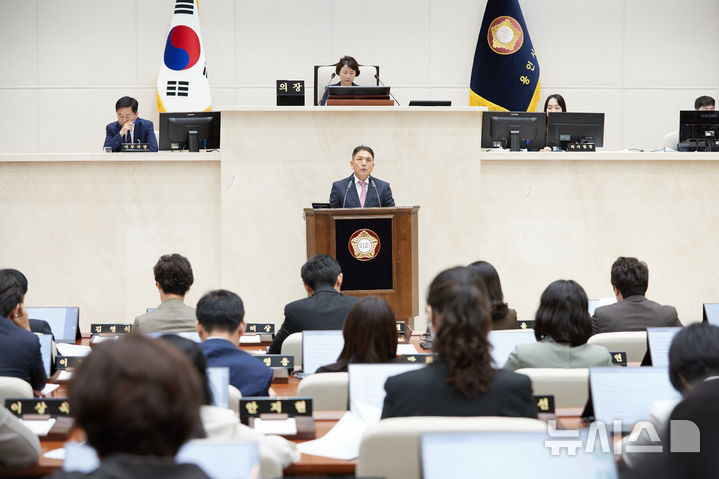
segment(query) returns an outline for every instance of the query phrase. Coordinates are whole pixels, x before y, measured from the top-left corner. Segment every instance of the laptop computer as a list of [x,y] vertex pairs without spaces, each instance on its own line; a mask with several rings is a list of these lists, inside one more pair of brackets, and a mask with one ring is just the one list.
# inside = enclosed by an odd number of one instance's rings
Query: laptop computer
[[490,331],[488,337],[489,342],[492,344],[491,356],[497,368],[502,368],[506,362],[510,354],[518,344],[534,343],[536,340],[533,329],[517,329],[515,330],[506,330]]
[[79,307],[26,307],[28,318],[44,320],[49,324],[56,342],[61,343],[75,343],[76,339],[80,339],[79,324]]

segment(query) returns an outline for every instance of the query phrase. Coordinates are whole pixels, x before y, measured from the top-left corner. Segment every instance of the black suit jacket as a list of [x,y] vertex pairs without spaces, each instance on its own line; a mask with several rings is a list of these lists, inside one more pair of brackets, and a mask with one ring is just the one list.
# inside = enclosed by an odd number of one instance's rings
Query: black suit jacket
[[609,305],[596,308],[592,318],[593,334],[621,331],[642,331],[649,327],[672,327],[681,326],[675,307],[659,304],[639,295],[625,297],[623,301]]
[[312,296],[289,303],[285,307],[284,313],[285,319],[280,329],[276,335],[270,347],[269,354],[281,354],[281,344],[290,334],[307,330],[341,330],[345,319],[349,310],[358,299],[343,295],[330,286],[318,288]]
[[537,418],[537,410],[529,377],[506,370],[496,370],[487,393],[476,393],[470,397],[466,397],[451,387],[447,382],[447,364],[440,359],[427,367],[388,378],[385,384],[386,394],[381,418],[415,416],[501,416]]
[[45,385],[47,380],[41,355],[39,341],[35,334],[17,326],[10,320],[0,316],[0,376],[16,377],[28,381],[34,390],[41,390]]
[[[347,178],[333,182],[329,200],[331,208],[361,208],[359,196],[359,192],[354,184],[354,174]],[[389,183],[371,176],[368,178],[367,193],[364,207],[391,207],[395,206],[394,201]],[[350,186],[348,191],[348,184]]]

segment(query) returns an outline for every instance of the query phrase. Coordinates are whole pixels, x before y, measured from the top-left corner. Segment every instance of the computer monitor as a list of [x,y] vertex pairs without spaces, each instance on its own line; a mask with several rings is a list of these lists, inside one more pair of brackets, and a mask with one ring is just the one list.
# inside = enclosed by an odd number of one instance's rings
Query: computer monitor
[[344,346],[344,339],[342,330],[306,330],[302,332],[302,347],[303,369],[304,375],[314,374],[318,368],[336,362]]
[[674,337],[683,327],[661,327],[651,328],[647,328],[648,349],[651,357],[652,366],[657,367],[669,367],[669,350]]
[[488,335],[488,340],[492,347],[491,354],[495,367],[502,368],[505,364],[510,355],[519,344],[526,344],[536,342],[534,330],[530,329],[517,329],[513,330],[504,330],[490,331]]
[[196,153],[200,148],[207,149],[220,149],[220,135],[221,119],[220,112],[188,112],[174,113],[160,113],[160,137],[159,150],[163,151],[172,150],[188,150]]
[[521,149],[538,150],[544,147],[544,143],[546,120],[546,115],[542,113],[518,112],[502,112],[491,111],[483,113],[482,124],[482,133],[481,148],[508,148],[512,151],[517,151]]
[[61,343],[69,343],[74,344],[76,340],[80,338],[79,323],[79,307],[26,307],[29,318],[43,320],[49,324],[56,342]]
[[719,151],[719,111],[691,111],[680,111],[679,140],[682,151]]
[[703,303],[703,321],[715,325],[719,326],[719,303]]
[[328,96],[346,96],[371,98],[380,97],[388,97],[390,94],[390,86],[344,86],[330,85],[328,88]]
[[604,119],[604,113],[555,112],[549,112],[547,120],[547,146],[564,148],[565,150],[568,143],[592,143],[597,147],[603,147]]

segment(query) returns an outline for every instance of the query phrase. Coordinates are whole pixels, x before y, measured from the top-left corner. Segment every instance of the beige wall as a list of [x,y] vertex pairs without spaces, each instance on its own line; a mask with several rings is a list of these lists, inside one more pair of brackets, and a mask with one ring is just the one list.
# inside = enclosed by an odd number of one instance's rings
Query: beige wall
[[[214,105],[273,105],[276,78],[304,79],[311,87],[312,65],[330,62],[345,54],[353,54],[363,63],[381,64],[383,81],[391,86],[402,105],[412,98],[452,99],[456,106],[466,105],[473,55],[485,2],[473,0],[366,0],[359,3],[335,0],[303,2],[252,0],[202,0],[200,15]],[[0,65],[0,101],[5,109],[0,121],[0,152],[100,151],[106,123],[114,120],[114,101],[125,93],[139,98],[141,114],[156,122],[155,84],[169,26],[173,0],[105,0],[0,0]],[[606,148],[660,148],[662,135],[677,128],[677,110],[692,107],[694,98],[701,94],[719,95],[719,3],[715,0],[522,0],[522,7],[542,69],[542,102],[548,93],[561,92],[573,111],[606,111]]]

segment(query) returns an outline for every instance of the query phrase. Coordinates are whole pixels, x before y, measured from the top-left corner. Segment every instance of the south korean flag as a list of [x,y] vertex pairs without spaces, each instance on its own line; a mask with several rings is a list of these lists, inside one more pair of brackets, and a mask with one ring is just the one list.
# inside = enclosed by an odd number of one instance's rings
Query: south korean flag
[[211,109],[211,97],[201,36],[200,29],[198,0],[176,0],[172,19],[157,82],[157,103],[159,112],[179,112],[206,111]]

